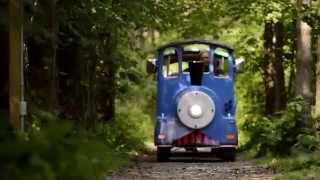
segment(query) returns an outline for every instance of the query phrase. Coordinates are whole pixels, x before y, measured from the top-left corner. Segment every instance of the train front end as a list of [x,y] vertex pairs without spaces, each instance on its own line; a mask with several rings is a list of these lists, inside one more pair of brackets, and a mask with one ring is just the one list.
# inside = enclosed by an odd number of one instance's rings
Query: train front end
[[[157,105],[156,124],[154,136],[154,141],[157,148],[157,155],[158,161],[167,161],[172,154],[172,149],[177,148],[182,148],[186,151],[197,151],[197,148],[204,147],[210,148],[212,154],[216,154],[224,160],[234,161],[235,157],[235,152],[238,142],[238,136],[235,118],[235,112],[236,106],[233,87],[236,70],[237,69],[233,55],[233,50],[229,47],[216,42],[212,42],[200,40],[192,40],[168,44],[168,45],[159,48],[157,61],[149,62],[148,68],[149,72],[153,70],[156,72],[157,84]],[[153,69],[150,63],[155,63]]]

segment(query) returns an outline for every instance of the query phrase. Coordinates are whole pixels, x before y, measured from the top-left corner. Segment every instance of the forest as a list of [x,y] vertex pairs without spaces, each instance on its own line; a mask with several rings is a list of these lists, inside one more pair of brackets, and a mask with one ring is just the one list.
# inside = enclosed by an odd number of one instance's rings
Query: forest
[[[147,59],[156,57],[156,48],[168,42],[185,39],[201,39],[216,40],[231,45],[235,50],[236,57],[245,59],[245,71],[237,76],[235,90],[237,98],[237,122],[240,134],[239,154],[249,159],[256,159],[283,175],[279,179],[315,179],[320,176],[320,0],[130,0],[88,0],[84,1],[72,0],[0,0],[0,175],[0,179],[99,179],[109,172],[114,171],[129,164],[136,156],[147,151],[146,144],[153,141],[156,95],[156,82],[154,77],[147,74],[145,68]],[[27,103],[27,110],[22,122],[19,114],[20,100]]]

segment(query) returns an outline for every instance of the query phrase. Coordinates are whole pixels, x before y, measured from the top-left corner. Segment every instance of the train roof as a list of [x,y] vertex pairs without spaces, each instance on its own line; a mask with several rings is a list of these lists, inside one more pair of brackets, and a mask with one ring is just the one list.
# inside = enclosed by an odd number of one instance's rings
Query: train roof
[[177,41],[169,43],[164,45],[157,49],[159,50],[163,50],[167,48],[183,45],[194,44],[202,44],[216,46],[229,50],[233,51],[233,48],[231,46],[215,41],[203,40],[191,39],[189,40]]

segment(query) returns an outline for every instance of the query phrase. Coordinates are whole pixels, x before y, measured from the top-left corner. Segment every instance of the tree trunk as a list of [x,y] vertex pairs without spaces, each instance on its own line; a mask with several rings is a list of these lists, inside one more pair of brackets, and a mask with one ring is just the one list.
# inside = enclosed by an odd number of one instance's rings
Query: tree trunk
[[49,35],[47,40],[46,38],[45,51],[45,57],[47,61],[46,63],[48,67],[48,78],[49,84],[48,89],[49,87],[48,105],[49,111],[53,112],[57,112],[58,110],[57,85],[57,66],[56,59],[57,43],[58,23],[56,17],[56,0],[40,0],[40,4],[43,9],[45,13],[46,27],[48,35]]
[[28,60],[29,64],[28,79],[28,95],[31,100],[38,106],[45,110],[53,112],[58,112],[58,101],[57,94],[58,90],[57,85],[57,67],[56,58],[58,23],[56,17],[56,0],[38,0],[39,5],[36,8],[40,9],[33,16],[33,21],[29,22],[34,26],[41,28],[41,31],[37,31],[27,38],[26,42],[28,49]]
[[[116,94],[115,87],[116,89],[115,80],[115,64],[109,61],[112,61],[112,59],[108,61],[110,62],[107,67],[106,68],[106,77],[105,75],[106,83],[107,81],[109,87],[106,90],[106,91],[103,96],[104,96],[103,100],[105,100],[104,111],[104,120],[107,121],[111,120],[114,118],[115,114],[115,98]],[[111,58],[110,56],[106,58]]]
[[275,57],[273,43],[274,32],[273,31],[273,22],[269,21],[265,23],[264,36],[264,57],[263,70],[264,70],[263,74],[265,90],[265,112],[268,116],[269,115],[273,114],[275,111],[274,103],[276,94],[275,93],[275,80],[274,78],[275,74],[275,70],[272,62],[274,62]]
[[[282,110],[286,108],[286,94],[284,74],[283,61],[283,41],[284,35],[283,30],[283,26],[282,22],[277,22],[275,25],[272,21],[268,21],[265,23],[264,38],[264,62],[263,66],[264,72],[264,76],[265,94],[266,94],[265,99],[265,112],[267,115],[271,115]],[[274,38],[276,40],[274,43]]]
[[10,110],[10,119],[12,126],[18,129],[23,129],[23,124],[20,120],[20,106],[22,91],[21,85],[22,81],[21,76],[21,64],[23,60],[23,31],[22,27],[23,23],[23,19],[22,15],[23,9],[23,1],[17,0],[9,0],[9,13],[10,23],[9,27],[10,49],[9,75],[9,88]]
[[301,116],[301,120],[302,126],[305,126],[309,124],[310,112],[311,101],[313,96],[312,94],[311,87],[311,63],[312,59],[311,48],[311,27],[299,17],[298,17],[296,29],[297,31],[297,40],[296,75],[295,90],[296,96],[302,97],[304,102],[302,115]]
[[9,109],[8,88],[8,82],[9,76],[8,78],[9,71],[8,73],[9,63],[9,53],[8,55],[9,50],[8,45],[9,47],[9,41],[8,36],[9,38],[8,32],[0,32],[0,48],[2,51],[2,53],[0,53],[0,109],[7,110]]
[[51,60],[50,61],[50,97],[49,108],[51,112],[57,111],[58,106],[58,102],[57,91],[58,90],[57,85],[58,85],[57,80],[57,66],[56,59],[57,43],[58,23],[56,17],[56,0],[50,0],[49,3],[50,3],[49,7],[48,18],[48,29],[50,34],[49,47],[49,52],[48,54]]
[[286,105],[287,98],[286,97],[285,80],[284,76],[283,59],[283,39],[284,37],[283,26],[282,22],[277,22],[275,25],[275,35],[276,39],[275,48],[275,57],[273,65],[274,65],[275,73],[275,102],[274,100],[275,111],[277,112],[285,109]]
[[90,128],[94,127],[96,120],[96,82],[95,84],[96,78],[96,63],[98,58],[97,57],[95,53],[95,48],[93,45],[89,45],[86,47],[82,47],[80,50],[84,53],[80,53],[80,57],[78,63],[80,63],[80,81],[81,81],[79,90],[80,90],[81,97],[78,99],[80,108],[81,108],[81,126],[82,126],[89,129]]
[[100,54],[105,63],[104,64],[103,72],[99,73],[103,75],[99,79],[99,87],[98,99],[100,106],[99,105],[99,110],[103,115],[100,119],[105,122],[109,121],[113,119],[115,115],[115,106],[116,88],[116,84],[115,75],[117,67],[114,60],[114,47],[115,49],[117,43],[116,38],[115,40],[116,35],[111,33],[106,33],[103,37],[104,40],[102,44],[101,42],[99,47],[101,54]]
[[316,93],[315,100],[316,98],[315,111],[315,115],[318,117],[320,117],[320,36],[318,36],[317,41],[317,56],[316,73]]
[[8,12],[7,10],[8,8],[6,3],[2,4],[0,2],[0,16],[5,21],[0,21],[0,51],[1,49],[0,58],[0,111],[3,110],[7,113],[9,112],[9,94],[8,89],[9,71],[8,73],[9,65],[9,39],[8,22],[6,21],[8,18]]
[[[61,44],[57,51],[57,69],[59,69],[59,88],[60,90],[58,96],[60,105],[62,110],[60,115],[64,118],[69,119],[74,119],[81,120],[83,113],[80,101],[82,97],[81,93],[81,63],[79,63],[80,48],[78,43],[73,43],[69,45]],[[72,37],[72,34],[69,34],[64,31],[65,35],[59,38],[62,39],[69,37]]]
[[8,72],[9,66],[9,33],[8,26],[9,28],[9,23],[8,18],[9,20],[8,7],[8,2],[0,2],[0,52],[1,50],[0,57],[0,141],[1,141],[3,137],[7,137],[8,135],[7,131],[6,130],[10,131],[9,116],[9,84],[9,70]]
[[293,97],[295,93],[294,90],[295,73],[295,65],[294,63],[290,63],[289,66],[290,71],[288,83],[287,93],[287,97]]
[[84,104],[86,108],[85,107],[84,120],[87,128],[89,128],[94,127],[96,122],[96,85],[95,81],[96,73],[96,61],[97,57],[91,57],[91,59],[87,59],[86,66],[86,73],[83,75],[86,76],[87,81],[86,90],[85,100],[85,104]]

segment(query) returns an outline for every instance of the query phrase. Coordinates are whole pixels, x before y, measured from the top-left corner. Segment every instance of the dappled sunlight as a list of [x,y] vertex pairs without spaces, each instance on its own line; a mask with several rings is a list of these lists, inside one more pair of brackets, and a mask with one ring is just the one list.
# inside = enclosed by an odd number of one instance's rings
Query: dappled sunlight
[[[60,1],[54,0],[0,1],[0,158],[1,180],[24,179],[99,179],[107,177],[122,178],[139,178],[240,179],[271,179],[275,177],[279,179],[315,179],[319,176],[320,124],[320,0],[202,0],[144,0],[124,1],[102,0],[81,1],[77,0]],[[209,157],[202,157],[198,146],[207,148]],[[182,152],[182,157],[168,157],[177,151]],[[256,157],[261,162],[264,166],[256,165]],[[166,163],[158,163],[157,160],[171,160]],[[236,151],[240,157],[235,159]],[[221,152],[217,147],[224,148]],[[239,59],[242,63],[238,66]]]

